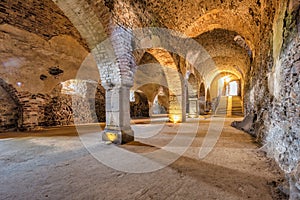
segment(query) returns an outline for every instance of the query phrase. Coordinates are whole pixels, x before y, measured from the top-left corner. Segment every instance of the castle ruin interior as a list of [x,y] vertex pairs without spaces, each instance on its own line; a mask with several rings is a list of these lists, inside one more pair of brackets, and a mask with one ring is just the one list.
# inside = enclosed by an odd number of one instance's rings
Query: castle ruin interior
[[0,9],[0,199],[283,199],[300,200],[300,0],[43,0],[1,0]]

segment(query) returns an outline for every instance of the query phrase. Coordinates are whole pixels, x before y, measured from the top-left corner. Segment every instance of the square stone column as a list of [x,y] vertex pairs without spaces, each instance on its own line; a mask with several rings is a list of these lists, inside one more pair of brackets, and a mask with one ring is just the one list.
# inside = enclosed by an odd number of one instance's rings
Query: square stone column
[[188,116],[191,118],[197,118],[199,116],[198,113],[199,112],[198,109],[198,99],[196,98],[189,98],[189,111]]
[[106,125],[105,129],[102,134],[102,139],[105,141],[110,141],[116,144],[121,144],[130,142],[134,140],[134,134],[130,126],[130,87],[126,86],[115,86],[106,89]]
[[186,86],[183,82],[182,85],[182,87],[177,91],[175,92],[178,94],[173,94],[169,96],[169,118],[171,122],[176,123],[186,122]]

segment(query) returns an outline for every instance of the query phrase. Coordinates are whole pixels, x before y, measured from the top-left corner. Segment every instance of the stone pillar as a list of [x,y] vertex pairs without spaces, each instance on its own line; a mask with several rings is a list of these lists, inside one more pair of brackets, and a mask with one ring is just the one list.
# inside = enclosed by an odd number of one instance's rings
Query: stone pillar
[[133,49],[132,44],[132,37],[133,39],[132,31],[123,27],[112,21],[110,25],[111,33],[110,38],[98,45],[92,52],[96,60],[101,76],[101,84],[106,90],[106,127],[102,134],[102,139],[105,141],[110,141],[116,144],[126,143],[134,140],[133,132],[130,126],[130,89],[133,85],[134,75],[136,68],[134,57],[132,53]]
[[[174,123],[186,122],[186,103],[185,88],[186,88],[185,84],[182,84],[181,87],[179,87],[175,88],[175,86],[173,82],[173,87],[174,89],[170,91],[173,91],[173,94],[170,94],[169,99],[169,120]],[[182,83],[182,80],[181,81]]]
[[134,135],[132,130],[130,126],[130,86],[125,86],[120,85],[116,86],[106,88],[106,126],[101,138],[105,141],[110,141],[114,143],[119,144],[130,142],[134,140]]
[[189,98],[189,112],[188,116],[191,118],[197,118],[198,116],[198,99],[196,98]]

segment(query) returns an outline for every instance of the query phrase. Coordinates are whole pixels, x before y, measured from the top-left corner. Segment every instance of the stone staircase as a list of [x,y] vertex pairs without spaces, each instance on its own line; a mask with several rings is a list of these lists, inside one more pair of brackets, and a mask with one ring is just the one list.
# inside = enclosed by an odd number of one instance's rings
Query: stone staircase
[[237,96],[232,96],[232,104],[231,115],[234,116],[239,116],[243,117],[244,116],[243,111],[241,97]]
[[238,116],[242,117],[243,115],[243,111],[242,107],[241,98],[238,96],[232,96],[226,97],[228,96],[224,96],[220,97],[219,103],[214,114],[218,116],[226,116],[230,117],[234,116]]

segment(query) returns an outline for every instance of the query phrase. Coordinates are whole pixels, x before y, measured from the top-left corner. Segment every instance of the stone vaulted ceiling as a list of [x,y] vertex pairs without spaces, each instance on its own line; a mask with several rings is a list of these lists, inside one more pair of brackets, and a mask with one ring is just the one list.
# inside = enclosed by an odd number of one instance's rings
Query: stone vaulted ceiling
[[[115,20],[119,23],[130,28],[154,26],[162,27],[178,31],[192,37],[203,46],[213,59],[219,71],[207,73],[205,78],[211,81],[218,74],[222,72],[231,72],[243,80],[249,68],[249,57],[246,50],[237,44],[234,40],[235,36],[240,35],[243,37],[255,56],[255,46],[259,41],[258,33],[262,24],[262,11],[267,14],[269,11],[265,9],[267,2],[264,0],[212,0],[208,1],[198,0],[191,1],[187,0],[158,1],[154,0],[147,1],[127,0],[52,0],[38,1],[34,0],[19,4],[17,2],[8,0],[1,4],[6,9],[1,14],[1,24],[9,24],[36,34],[47,40],[60,35],[68,35],[72,37],[89,50],[93,49],[97,44],[107,38],[111,32],[109,24]],[[19,13],[14,16],[14,12]]]

